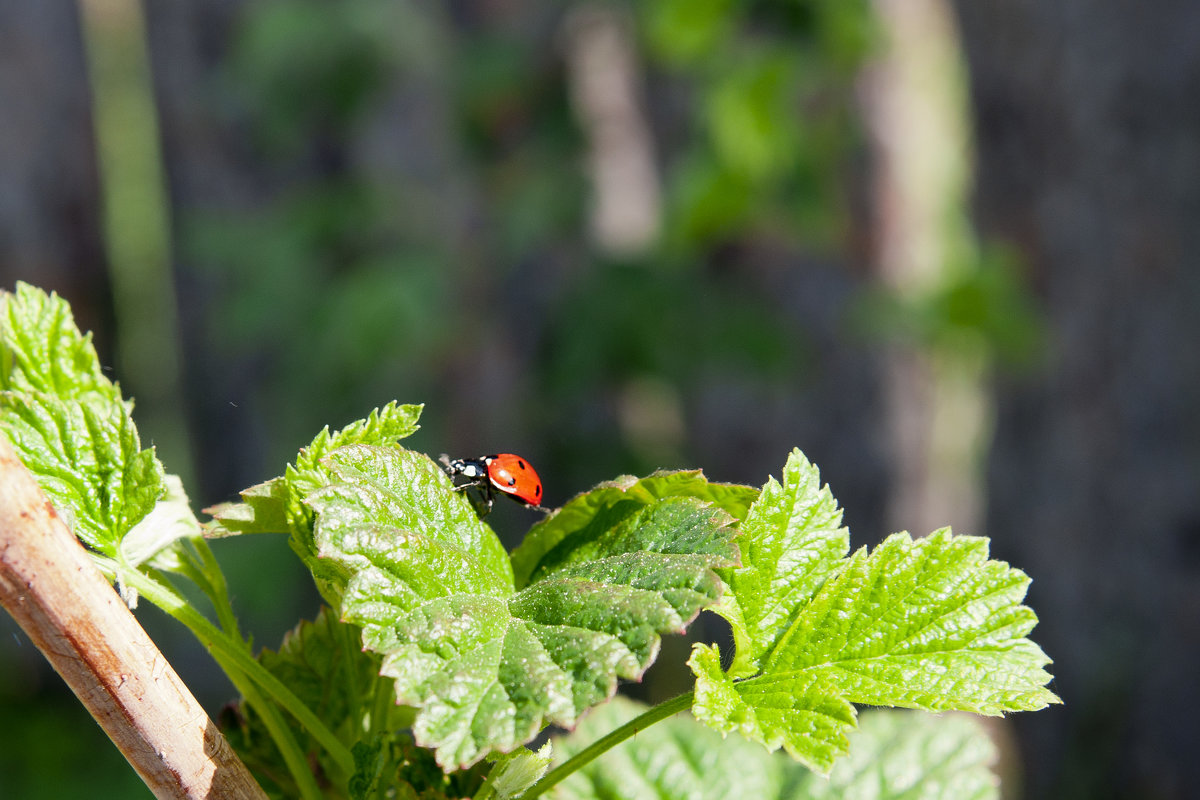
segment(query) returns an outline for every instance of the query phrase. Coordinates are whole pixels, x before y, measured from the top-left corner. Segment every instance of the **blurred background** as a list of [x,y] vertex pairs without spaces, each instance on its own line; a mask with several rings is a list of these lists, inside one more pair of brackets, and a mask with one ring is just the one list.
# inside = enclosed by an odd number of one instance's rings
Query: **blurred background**
[[[0,0],[0,288],[24,280],[63,295],[136,406],[140,430],[202,508],[272,476],[325,424],[338,427],[393,399],[428,404],[413,446],[434,455],[518,451],[539,468],[551,506],[618,473],[699,465],[711,479],[761,484],[797,445],[818,464],[843,506],[855,545],[872,545],[894,529],[923,533],[944,525],[993,538],[993,555],[1026,570],[1063,706],[1011,718],[996,729],[1009,746],[1003,766],[1010,798],[1195,798],[1200,768],[1200,269],[1200,5],[1184,0],[1136,4],[1105,0],[648,0],[625,2],[338,0]],[[150,796],[8,617],[0,621],[0,797]],[[318,608],[315,592],[281,536],[217,542],[239,610],[262,647]],[[139,616],[212,714],[234,691],[183,629],[144,603]],[[509,505],[490,520],[511,543],[531,521],[530,512]],[[652,670],[642,691],[657,700],[679,680]],[[682,661],[687,643],[666,641],[662,661]]]

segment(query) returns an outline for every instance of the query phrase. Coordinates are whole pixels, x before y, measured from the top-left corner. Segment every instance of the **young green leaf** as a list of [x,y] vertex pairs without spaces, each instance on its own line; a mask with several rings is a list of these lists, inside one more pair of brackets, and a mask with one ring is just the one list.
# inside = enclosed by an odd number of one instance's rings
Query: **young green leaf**
[[328,474],[322,464],[324,457],[337,448],[355,444],[377,445],[382,446],[392,444],[415,433],[420,428],[418,423],[423,407],[422,403],[401,405],[393,401],[382,408],[373,410],[366,418],[353,422],[334,433],[325,427],[307,447],[300,451],[294,464],[289,466],[285,474],[292,498],[288,510],[294,524],[311,520],[310,511],[301,503],[309,492],[327,483]]
[[89,336],[82,335],[75,326],[68,304],[56,295],[47,295],[25,284],[18,284],[16,294],[0,293],[0,425],[24,463],[79,538],[89,546],[108,556],[117,556],[121,540],[155,505],[165,490],[163,470],[152,449],[143,450],[130,415],[132,404],[123,400],[118,389],[103,374]]
[[[549,795],[557,800],[598,800],[619,797],[629,800],[725,800],[732,797],[765,800],[993,800],[998,797],[997,782],[988,765],[995,759],[995,749],[977,722],[962,716],[937,717],[896,711],[864,712],[859,728],[850,735],[849,756],[836,765],[827,779],[778,754],[771,754],[739,737],[727,738],[681,715],[647,728],[567,778]],[[644,712],[642,705],[619,697],[592,712],[572,735],[555,740],[558,760],[564,761],[604,734]]]
[[735,637],[736,655],[728,673],[734,678],[755,674],[760,660],[786,628],[795,605],[811,597],[839,565],[849,548],[849,531],[841,525],[841,511],[827,486],[822,488],[818,471],[797,448],[791,453],[784,468],[782,485],[771,477],[744,517],[738,542],[742,552],[740,568],[719,572],[735,590],[724,597],[718,611],[730,621]]
[[292,494],[284,477],[277,477],[241,491],[242,503],[223,503],[203,510],[214,518],[213,522],[206,525],[205,534],[208,538],[215,538],[254,533],[281,533],[291,531],[287,509]]
[[847,734],[855,725],[855,707],[838,692],[837,686],[821,673],[761,676],[753,681],[734,682],[720,667],[720,654],[715,646],[695,644],[688,664],[697,677],[692,711],[697,720],[722,733],[735,732],[774,751],[781,746],[794,758],[816,770],[826,772],[838,756],[844,754],[848,745]]
[[41,393],[62,398],[96,397],[104,401],[121,402],[119,391],[104,375],[88,334],[82,334],[76,326],[68,303],[53,292],[49,295],[28,284],[18,281],[15,293],[0,292],[0,392]]
[[553,759],[553,745],[548,742],[535,752],[522,747],[512,752],[500,755],[495,758],[495,764],[489,773],[483,790],[475,796],[476,800],[511,800],[519,797],[544,776]]
[[1057,699],[1045,686],[1051,677],[1043,668],[1050,659],[1025,636],[1037,625],[1033,610],[1022,604],[1030,578],[1003,562],[988,560],[988,541],[982,537],[953,536],[947,528],[915,541],[906,534],[893,534],[870,554],[860,549],[796,617],[763,667],[772,674],[816,669],[830,675],[853,702],[875,705],[895,705],[935,711],[962,710],[991,715],[1041,708]]
[[793,606],[786,627],[762,632],[759,642],[761,672],[756,677],[736,682],[718,670],[716,649],[697,645],[689,662],[697,676],[695,716],[721,731],[737,730],[771,748],[782,745],[791,755],[818,771],[827,772],[836,756],[845,750],[844,734],[853,721],[830,713],[830,702],[907,707],[935,711],[958,709],[993,715],[1040,708],[1058,700],[1045,686],[1051,677],[1043,668],[1050,660],[1026,636],[1037,622],[1032,610],[1021,604],[1030,579],[1005,563],[988,560],[987,539],[955,536],[942,529],[915,542],[905,534],[893,534],[870,555],[860,549],[812,597]]
[[1029,581],[1025,574],[988,558],[987,539],[953,536],[946,529],[914,542],[907,534],[894,534],[869,555],[864,548],[844,559],[849,541],[834,499],[820,484],[817,469],[795,450],[785,466],[783,483],[768,482],[740,528],[741,566],[720,572],[731,590],[715,609],[732,623],[738,652],[728,673],[721,672],[717,648],[697,644],[689,663],[697,677],[694,713],[699,720],[723,732],[737,731],[771,749],[781,747],[812,768],[825,773],[846,747],[846,733],[854,726],[854,703],[931,710],[964,710],[987,714],[1036,709],[1058,700],[1046,687],[1048,657],[1026,637],[1037,622],[1034,613],[1022,603]]
[[139,593],[129,585],[129,571],[146,564],[153,568],[169,572],[190,573],[189,540],[193,546],[198,542],[202,545],[202,528],[191,508],[180,478],[175,475],[165,475],[166,493],[155,505],[118,543],[118,555],[114,560],[114,569],[118,591],[130,609],[136,608]]
[[167,491],[149,513],[129,531],[120,544],[121,557],[119,561],[127,565],[136,566],[148,562],[158,568],[176,572],[180,567],[176,548],[171,547],[186,539],[201,537],[201,527],[190,507],[189,501],[179,476],[166,474],[164,482]]
[[334,450],[321,464],[335,480],[306,498],[316,515],[316,544],[321,562],[331,566],[326,574],[341,576],[341,617],[362,627],[365,647],[384,655],[382,673],[394,678],[398,702],[418,708],[414,729],[418,743],[436,748],[439,763],[447,768],[470,765],[491,752],[508,752],[532,738],[547,723],[572,726],[581,712],[614,693],[618,678],[635,679],[655,659],[661,633],[681,632],[700,609],[718,599],[721,585],[712,567],[732,565],[736,553],[728,514],[693,497],[669,497],[641,506],[606,529],[596,527],[571,550],[564,550],[522,591],[515,590],[511,565],[499,542],[437,465],[419,452],[359,445]]

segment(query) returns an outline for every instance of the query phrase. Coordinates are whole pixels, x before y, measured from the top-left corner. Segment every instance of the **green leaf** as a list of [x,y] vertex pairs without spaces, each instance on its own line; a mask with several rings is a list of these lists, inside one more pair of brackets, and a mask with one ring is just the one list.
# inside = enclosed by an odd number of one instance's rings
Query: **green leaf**
[[214,518],[214,522],[206,526],[205,535],[214,538],[253,533],[280,533],[290,531],[290,525],[287,511],[291,493],[285,478],[277,477],[244,490],[240,493],[243,503],[224,503],[204,510]]
[[[843,562],[837,559],[842,533],[831,528],[837,521],[828,493],[813,491],[815,472],[794,454],[781,493],[768,486],[742,529],[748,565],[725,573],[736,602],[718,611],[741,610],[730,618],[750,651],[746,663],[759,674],[741,682],[719,671],[716,649],[697,646],[690,663],[697,676],[695,716],[721,731],[740,731],[772,749],[780,746],[813,769],[826,773],[845,746],[844,734],[853,724],[849,703],[907,707],[935,711],[957,709],[992,715],[1039,708],[1059,700],[1045,686],[1051,677],[1043,668],[1050,659],[1026,637],[1037,622],[1032,610],[1021,604],[1030,579],[1022,572],[989,558],[986,538],[953,536],[946,528],[914,542],[906,533],[891,536],[869,555],[864,548]],[[769,557],[772,537],[787,536],[793,527],[820,552],[815,558],[790,557],[800,568],[775,571],[793,576],[788,592],[780,592],[781,582],[753,571],[772,562]],[[802,519],[817,520],[815,525],[793,524]]]
[[165,490],[163,470],[152,449],[142,450],[130,413],[132,404],[121,399],[119,389],[104,376],[89,337],[76,330],[68,304],[56,295],[47,295],[27,285],[19,283],[16,294],[0,293],[0,424],[22,460],[75,533],[87,545],[108,556],[116,556],[122,538],[153,509]]
[[[611,797],[626,800],[697,800],[743,798],[774,800],[781,797],[790,763],[786,759],[773,757],[761,748],[739,737],[725,738],[681,714],[647,727],[565,779],[549,796],[559,800],[604,800]],[[641,704],[619,696],[590,713],[571,735],[555,739],[556,761],[561,764],[604,735],[639,716],[647,709]]]
[[718,599],[721,584],[712,567],[733,564],[732,519],[720,509],[691,497],[669,497],[636,507],[607,528],[592,527],[588,536],[577,540],[578,551],[560,548],[554,561],[520,592],[515,590],[510,563],[494,533],[482,523],[439,466],[423,455],[402,449],[358,445],[335,450],[321,464],[335,480],[306,498],[317,515],[316,540],[320,559],[340,581],[342,618],[362,626],[364,646],[383,655],[382,673],[394,678],[398,702],[418,708],[414,729],[418,743],[436,748],[438,761],[445,768],[470,765],[491,752],[508,752],[530,739],[546,724],[573,725],[581,712],[614,693],[617,679],[636,679],[655,658],[661,633],[681,632],[700,609]]
[[372,743],[360,742],[354,745],[352,752],[354,756],[356,770],[348,784],[348,792],[351,800],[365,800],[378,795],[378,783],[382,770],[382,757],[383,747],[382,742],[377,741]]
[[82,334],[76,326],[68,303],[56,294],[47,294],[23,282],[18,282],[15,293],[0,292],[0,391],[43,393],[63,398],[83,398],[93,394],[107,401],[120,401],[119,391],[104,375],[88,334]]
[[121,563],[135,567],[149,561],[159,568],[174,571],[178,570],[178,560],[171,554],[172,546],[186,539],[201,536],[201,527],[190,507],[189,501],[179,476],[166,474],[164,481],[166,492],[149,513],[129,531],[120,543]]
[[[558,800],[602,800],[618,797],[628,800],[725,800],[732,797],[765,800],[993,800],[998,797],[997,782],[989,767],[996,751],[979,725],[969,718],[960,716],[939,717],[895,711],[864,712],[860,727],[850,735],[849,754],[824,778],[777,754],[773,755],[739,737],[726,739],[683,715],[676,716],[642,731],[564,780],[550,795]],[[558,761],[564,761],[604,734],[642,714],[644,706],[619,697],[592,712],[572,735],[555,740]]]
[[300,451],[294,464],[289,466],[286,476],[296,498],[301,499],[310,491],[326,483],[326,474],[320,461],[335,449],[353,444],[386,445],[394,443],[415,433],[419,428],[418,422],[424,404],[413,404],[401,405],[393,401],[382,408],[373,410],[366,418],[354,422],[331,434],[327,426],[318,434],[310,445]]
[[[380,658],[362,650],[359,631],[353,626],[342,623],[330,609],[323,607],[313,621],[303,621],[286,635],[278,651],[263,649],[258,658],[266,669],[280,679],[348,745],[356,741],[364,731],[373,726],[380,730],[403,725],[406,715],[389,702],[378,708],[375,701]],[[386,720],[372,720],[371,715],[381,710],[387,713]]]
[[548,741],[536,753],[523,747],[513,752],[497,756],[495,765],[489,773],[484,791],[476,797],[482,800],[493,797],[508,800],[519,797],[542,778],[548,769],[553,757],[553,745]]
[[191,508],[180,478],[175,475],[165,475],[166,494],[155,505],[153,509],[122,538],[118,546],[119,554],[115,561],[116,581],[119,593],[131,609],[136,608],[139,593],[128,584],[128,572],[146,563],[155,568],[166,571],[187,573],[190,569],[190,560],[185,543],[189,540],[196,541],[202,539],[202,529]]
[[844,754],[848,745],[847,734],[855,724],[855,708],[839,693],[837,685],[820,673],[765,675],[751,681],[735,682],[720,669],[720,656],[716,647],[696,643],[688,663],[697,677],[692,713],[697,720],[722,733],[735,732],[774,751],[782,746],[792,757],[818,771],[827,772],[837,756]]
[[879,705],[896,705],[933,710],[965,710],[990,715],[1041,708],[1057,699],[1044,687],[1051,677],[1042,667],[1049,663],[1048,657],[1025,636],[1036,626],[1036,614],[1022,603],[1030,578],[1005,563],[988,560],[988,541],[983,537],[953,536],[947,528],[915,541],[905,533],[891,535],[870,555],[862,548],[836,576],[830,580],[797,617],[763,668],[768,673],[817,669],[832,676],[854,702]]
[[718,611],[730,621],[735,636],[736,656],[728,672],[735,678],[757,673],[760,660],[786,629],[796,604],[810,598],[837,568],[849,549],[849,531],[841,525],[842,513],[827,486],[821,487],[819,471],[795,448],[784,467],[782,484],[770,478],[745,516],[738,541],[741,552],[741,567],[719,573],[734,590],[724,598]]
[[[306,501],[319,515],[313,544],[320,563],[338,582],[337,591],[346,593],[342,601],[343,617],[359,623],[371,622],[366,634],[369,638],[377,628],[381,636],[391,627],[396,604],[406,609],[424,597],[477,592],[497,596],[511,595],[512,579],[508,556],[498,538],[480,519],[437,464],[422,454],[402,449],[355,445],[336,451],[318,468],[328,473],[331,483],[311,493]],[[398,591],[403,597],[390,597]]]
[[708,502],[724,510],[735,519],[742,519],[759,492],[752,487],[707,482],[700,470],[670,472],[662,471],[641,479],[623,476],[579,495],[532,527],[512,556],[516,587],[523,587],[541,572],[553,569],[566,553],[573,553],[586,541],[603,533],[640,509],[667,497],[691,497]]

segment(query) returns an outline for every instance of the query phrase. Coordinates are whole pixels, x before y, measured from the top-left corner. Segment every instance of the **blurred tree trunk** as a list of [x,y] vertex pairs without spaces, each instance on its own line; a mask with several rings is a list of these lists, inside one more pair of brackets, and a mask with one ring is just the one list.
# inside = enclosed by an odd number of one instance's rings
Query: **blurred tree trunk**
[[78,0],[91,94],[98,171],[100,175],[103,234],[116,314],[117,340],[116,366],[126,394],[138,399],[138,419],[143,439],[154,443],[159,458],[188,485],[194,472],[191,442],[184,410],[180,338],[171,247],[171,221],[141,0]]
[[0,3],[0,285],[9,290],[20,279],[60,293],[70,301],[81,327],[97,332],[97,344],[105,363],[109,363],[109,298],[99,221],[95,211],[98,199],[90,105],[77,5],[71,0],[50,0],[32,3]]
[[642,78],[636,54],[635,31],[626,15],[612,7],[587,3],[574,6],[566,17],[564,28],[564,53],[570,79],[572,104],[586,138],[588,169],[592,187],[590,230],[593,242],[602,251],[619,256],[644,254],[659,234],[661,211],[660,189],[650,128],[643,112],[639,89]]
[[[862,78],[862,110],[871,141],[874,270],[882,286],[905,306],[919,306],[978,264],[975,241],[965,213],[969,185],[970,149],[962,59],[951,10],[945,0],[875,0],[874,6],[883,44]],[[893,341],[883,362],[883,410],[890,447],[892,473],[888,512],[889,528],[921,535],[948,524],[963,533],[980,533],[980,465],[990,437],[990,399],[983,383],[989,362],[983,343],[965,340],[952,342]]]
[[1146,4],[977,0],[957,3],[972,76],[981,164],[977,210],[984,229],[1020,244],[1051,327],[1047,364],[1037,375],[1000,386],[996,438],[990,465],[988,528],[997,556],[1011,559],[1035,577],[1030,599],[1043,618],[1036,637],[1053,658],[1063,708],[1018,718],[1028,769],[1029,798],[1180,798],[1193,796],[1200,781],[1200,679],[1200,372],[1200,270],[1200,46],[1200,5],[1186,0]]
[[[155,179],[161,177],[155,139],[153,102],[143,60],[144,46],[138,2],[51,1],[0,4],[0,285],[9,290],[20,279],[60,293],[69,300],[82,328],[95,332],[103,364],[116,362],[127,392],[138,396],[143,439],[156,442],[171,471],[187,474],[190,460],[173,349],[176,338],[168,256],[158,236],[165,236],[165,197]],[[114,292],[122,309],[115,321],[111,309]]]

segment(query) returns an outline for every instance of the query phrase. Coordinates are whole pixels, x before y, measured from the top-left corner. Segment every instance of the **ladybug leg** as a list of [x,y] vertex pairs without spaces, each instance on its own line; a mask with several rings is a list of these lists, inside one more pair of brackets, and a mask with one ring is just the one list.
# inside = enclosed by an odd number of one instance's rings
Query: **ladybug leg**
[[454,487],[457,489],[478,488],[481,490],[477,493],[472,492],[467,494],[468,499],[479,518],[482,519],[488,515],[492,509],[494,497],[493,493],[489,484],[484,482],[468,484],[460,487]]
[[495,491],[491,483],[486,478],[482,482],[483,495],[486,501],[486,509],[480,516],[482,517],[487,515],[492,509],[495,497]]
[[[451,488],[455,491],[464,493],[478,516],[482,519],[490,512],[493,502],[493,496],[490,484],[485,480],[472,480],[465,483],[455,485]],[[469,491],[475,489],[479,492]]]

